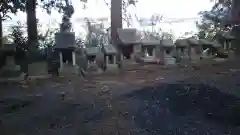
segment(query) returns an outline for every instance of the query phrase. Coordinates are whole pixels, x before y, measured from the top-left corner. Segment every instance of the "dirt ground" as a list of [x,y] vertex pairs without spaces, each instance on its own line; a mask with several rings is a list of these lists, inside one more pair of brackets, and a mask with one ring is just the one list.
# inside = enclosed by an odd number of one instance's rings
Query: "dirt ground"
[[85,79],[70,76],[63,78],[53,78],[49,80],[33,81],[29,83],[28,87],[23,88],[16,84],[9,84],[1,85],[0,116],[0,135],[7,135],[79,135],[155,135],[197,135],[238,135],[240,132],[239,127],[240,115],[240,101],[238,92],[239,88],[238,81],[240,74],[240,65],[235,61],[229,61],[219,64],[207,64],[199,66],[194,66],[186,68],[165,69],[155,65],[149,65],[134,70],[122,71],[109,75],[88,75]]

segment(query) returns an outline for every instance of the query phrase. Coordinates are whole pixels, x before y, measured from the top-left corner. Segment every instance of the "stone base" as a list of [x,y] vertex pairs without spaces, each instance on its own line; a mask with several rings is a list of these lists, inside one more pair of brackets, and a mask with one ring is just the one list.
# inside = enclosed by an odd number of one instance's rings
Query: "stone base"
[[168,57],[170,58],[164,58],[164,65],[176,65],[176,59],[174,58]]
[[0,77],[6,78],[11,77],[19,77],[21,73],[20,66],[4,66],[0,71]]
[[78,66],[74,66],[69,64],[64,64],[62,70],[59,72],[60,76],[66,76],[79,75],[80,71],[80,70]]
[[98,69],[94,71],[88,72],[89,74],[98,75],[104,73],[104,71],[102,69],[98,68]]
[[107,69],[105,70],[110,71],[117,71],[118,69],[118,65],[116,64],[107,64]]
[[39,76],[43,75],[47,75],[48,73],[48,66],[47,62],[43,61],[41,62],[35,62],[28,65],[28,70],[29,76],[38,76],[41,75]]
[[228,56],[229,59],[234,59],[235,57],[235,52],[233,51],[229,51]]
[[155,57],[143,57],[142,59],[145,63],[149,63],[156,62],[156,61]]
[[215,57],[212,55],[205,55],[200,58],[202,59],[213,59]]

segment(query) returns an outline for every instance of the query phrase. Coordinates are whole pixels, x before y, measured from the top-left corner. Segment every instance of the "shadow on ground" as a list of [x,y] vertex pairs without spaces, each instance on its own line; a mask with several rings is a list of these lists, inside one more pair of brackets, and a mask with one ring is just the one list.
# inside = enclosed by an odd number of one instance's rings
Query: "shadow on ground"
[[88,123],[94,122],[98,122],[110,116],[109,111],[106,106],[103,102],[93,101],[90,102],[79,99],[75,101],[64,99],[60,96],[50,93],[49,92],[47,96],[35,97],[27,99],[10,98],[6,99],[0,101],[0,131],[1,135],[6,135],[10,134],[14,135],[21,134],[32,134],[36,135],[40,134],[51,135],[58,135],[62,134],[71,135],[76,135],[78,134],[87,135],[91,133],[91,129],[88,129]]
[[[116,115],[122,115],[128,124],[123,125],[129,128],[132,134],[151,135],[199,135],[237,135],[240,133],[237,128],[240,124],[240,99],[222,92],[217,88],[202,84],[163,84],[153,87],[147,87],[119,97],[108,102],[114,102],[112,107],[110,108],[104,99],[98,99],[89,95],[81,93],[81,99],[78,94],[75,100],[63,100],[61,95],[56,95],[53,89],[49,90],[45,89],[45,95],[22,100],[13,98],[0,101],[0,131],[1,135],[15,134],[54,135],[64,134],[69,135],[75,135],[79,134],[84,135],[92,134],[91,130],[96,129],[96,134],[102,134],[98,130],[105,121],[107,126],[113,126],[113,130],[112,134],[124,129],[119,128],[114,125]],[[120,105],[120,101],[123,101],[127,104]],[[110,118],[111,124],[107,123]],[[112,122],[111,119],[114,115],[114,119]],[[108,130],[105,127],[101,130]]]
[[163,84],[160,86],[152,87],[148,87],[143,89],[123,96],[122,98],[128,98],[128,107],[129,115],[137,127],[152,134],[165,134],[163,135],[174,134],[183,135],[187,134],[191,135],[202,134],[218,135],[233,134],[237,134],[240,132],[235,129],[240,125],[240,98],[220,92],[219,89],[202,84]]

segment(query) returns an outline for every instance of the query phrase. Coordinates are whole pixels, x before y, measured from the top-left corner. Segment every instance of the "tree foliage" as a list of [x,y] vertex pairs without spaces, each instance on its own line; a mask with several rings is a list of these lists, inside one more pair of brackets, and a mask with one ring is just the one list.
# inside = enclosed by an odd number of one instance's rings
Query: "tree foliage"
[[[71,0],[41,0],[41,7],[47,11],[47,13],[51,14],[52,9],[53,10],[57,10],[59,13],[63,13],[65,8],[68,6],[73,6]],[[87,3],[87,0],[78,0],[84,4]],[[74,10],[75,9],[72,9],[73,11],[70,12],[74,12]]]
[[25,6],[26,0],[1,0],[0,5],[0,14],[3,20],[8,19],[6,18],[10,18],[9,13],[13,13],[14,14],[18,12],[20,9],[20,11],[24,11],[25,10]]
[[103,23],[97,24],[101,27],[97,27],[96,23],[95,25],[93,24],[87,19],[86,26],[88,28],[87,32],[88,31],[86,38],[85,45],[87,47],[94,47],[101,46],[105,44],[108,44],[109,42],[109,35],[108,31],[106,31],[103,27]]
[[38,30],[39,28],[38,37],[38,48],[46,48],[51,47],[55,45],[55,37],[54,39],[55,34],[58,30],[59,29],[48,27],[47,30],[43,30],[43,26],[42,25],[38,23]]
[[0,3],[0,47],[2,44],[3,36],[2,31],[3,33],[3,26],[2,22],[7,19],[10,18],[9,13],[11,13],[16,14],[20,9],[20,11],[24,11],[25,10],[25,6],[26,0],[1,0]]
[[211,10],[207,11],[202,11],[198,14],[201,16],[201,21],[200,21],[196,23],[197,27],[199,30],[198,37],[201,38],[217,39],[217,34],[226,27],[226,24],[228,24],[230,12],[231,12],[231,8],[232,0],[217,0],[213,1],[215,2]]
[[24,25],[19,22],[17,22],[17,25],[13,26],[10,28],[10,32],[11,32],[9,36],[10,38],[13,42],[13,43],[17,44],[17,45],[22,47],[25,48],[27,43],[27,39],[24,35],[24,29],[23,31]]
[[[49,27],[47,27],[47,29],[40,24],[39,23],[37,24],[39,31],[37,37],[38,41],[36,46],[37,46],[38,50],[40,48],[46,48],[54,45],[55,44],[54,37],[55,33],[57,30],[57,29]],[[25,31],[26,25],[19,22],[17,22],[17,25],[15,25],[9,28],[10,33],[7,37],[9,38],[11,42],[15,43],[20,46],[25,47],[26,47],[27,42],[27,38],[24,33],[25,33]]]

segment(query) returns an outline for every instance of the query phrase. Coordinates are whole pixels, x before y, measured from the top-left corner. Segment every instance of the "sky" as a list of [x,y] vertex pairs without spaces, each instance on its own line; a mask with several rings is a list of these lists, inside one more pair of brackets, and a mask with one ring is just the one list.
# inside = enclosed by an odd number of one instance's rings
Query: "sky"
[[[186,19],[186,21],[182,21],[177,23],[161,23],[155,27],[159,27],[165,31],[172,31],[175,36],[178,37],[182,35],[183,33],[192,31],[196,32],[197,30],[195,25],[195,21],[199,20],[198,12],[211,9],[213,3],[210,2],[210,0],[139,0],[135,7],[131,6],[127,9],[132,15],[136,14],[140,18],[150,18],[154,14],[159,14],[163,16],[163,21],[166,22],[173,19],[173,18],[178,19]],[[74,5],[75,11],[72,17],[73,26],[74,30],[77,35],[82,35],[86,34],[85,28],[83,27],[84,23],[83,18],[87,17],[92,18],[108,18],[108,22],[110,22],[110,10],[102,0],[90,0],[86,5],[87,9],[83,9],[83,4],[78,0],[72,0],[72,4]],[[49,15],[41,9],[39,7],[37,10],[37,17],[42,25],[46,27],[59,27],[59,23],[61,22],[61,15],[54,10],[51,15]],[[12,16],[12,20],[4,22],[5,31],[7,31],[7,28],[12,25],[19,21],[23,23],[26,22],[26,17],[25,13],[19,13],[15,16]],[[132,25],[133,28],[140,28],[140,24],[133,20]],[[144,27],[145,30],[150,28]],[[194,19],[188,19],[192,17]],[[110,0],[105,0],[108,1]]]

